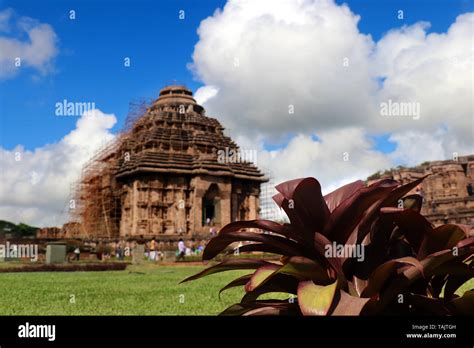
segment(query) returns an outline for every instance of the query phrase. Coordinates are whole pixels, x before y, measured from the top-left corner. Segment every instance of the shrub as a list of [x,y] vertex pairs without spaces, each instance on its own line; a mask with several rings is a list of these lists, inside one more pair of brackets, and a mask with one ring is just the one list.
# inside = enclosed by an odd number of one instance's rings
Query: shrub
[[376,180],[381,178],[381,172],[379,171],[371,175],[366,179],[370,180]]
[[[223,315],[363,315],[386,314],[465,314],[474,312],[474,290],[466,291],[462,297],[455,294],[456,290],[474,276],[474,238],[469,238],[470,226],[451,224],[435,227],[420,214],[422,196],[408,195],[424,178],[402,185],[392,179],[383,179],[367,187],[361,180],[346,185],[323,197],[319,182],[312,177],[287,181],[275,187],[279,193],[272,198],[288,215],[290,224],[281,224],[267,220],[237,221],[227,225],[206,245],[202,260],[212,260],[232,243],[242,241],[254,242],[238,248],[240,254],[255,251],[269,252],[280,255],[280,261],[276,263],[255,259],[234,259],[226,260],[184,280],[188,281],[219,272],[238,269],[251,269],[251,273],[238,278],[225,286],[221,291],[242,285],[246,292],[241,301],[225,310]],[[360,246],[365,251],[363,260],[344,254],[328,255],[327,251],[334,245],[339,247]],[[275,292],[287,293],[290,297],[285,300],[261,300],[261,295]],[[248,229],[258,229],[273,232],[269,234],[253,232]]]
[[26,265],[19,267],[6,267],[0,268],[0,273],[23,272],[64,272],[87,271],[106,271],[125,270],[129,263],[123,263],[115,262],[113,263],[101,263],[67,264],[48,264],[30,265]]

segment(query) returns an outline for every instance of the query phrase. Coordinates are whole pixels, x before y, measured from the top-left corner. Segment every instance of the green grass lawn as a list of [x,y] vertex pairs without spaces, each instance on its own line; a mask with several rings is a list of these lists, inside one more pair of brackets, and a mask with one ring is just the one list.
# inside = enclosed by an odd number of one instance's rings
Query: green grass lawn
[[[239,302],[244,290],[236,288],[223,292],[219,301],[218,291],[235,277],[245,274],[245,271],[224,272],[183,284],[177,284],[185,278],[200,271],[204,267],[194,266],[158,266],[147,264],[142,266],[130,266],[124,271],[82,272],[55,272],[9,273],[0,274],[0,315],[215,315],[230,305]],[[75,296],[75,303],[71,303],[71,295]]]
[[[23,273],[0,273],[0,315],[215,315],[230,305],[239,302],[244,290],[240,287],[225,291],[219,301],[218,290],[237,277],[247,273],[247,271],[224,272],[183,284],[177,284],[183,279],[203,269],[199,266],[161,266],[146,264],[142,266],[130,266],[124,271],[86,272],[45,272]],[[474,288],[474,279],[462,286],[458,294]],[[279,298],[286,298],[281,293]],[[73,294],[75,303],[71,300]]]

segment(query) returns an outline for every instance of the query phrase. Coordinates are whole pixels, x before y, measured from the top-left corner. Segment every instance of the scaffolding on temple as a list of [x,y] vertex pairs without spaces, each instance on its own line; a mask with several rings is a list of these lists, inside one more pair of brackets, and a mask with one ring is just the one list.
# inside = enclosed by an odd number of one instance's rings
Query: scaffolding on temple
[[260,218],[268,220],[276,221],[280,221],[284,220],[284,216],[280,209],[274,201],[272,197],[279,192],[274,187],[279,183],[276,183],[273,176],[271,172],[268,168],[264,168],[264,172],[265,172],[269,181],[261,184],[260,203]]
[[[111,238],[116,234],[118,226],[119,214],[117,200],[120,196],[113,186],[113,182],[112,178],[114,165],[109,165],[113,160],[119,143],[118,139],[114,139],[109,143],[105,145],[84,165],[79,182],[75,186],[74,203],[71,211],[72,221],[81,222],[82,235],[88,235],[93,234],[96,236]],[[116,220],[112,219],[116,216]]]
[[117,186],[114,176],[120,154],[119,153],[121,144],[126,140],[133,125],[146,111],[149,105],[145,100],[138,100],[130,103],[129,110],[123,129],[115,138],[103,144],[100,148],[83,166],[79,180],[71,185],[71,199],[69,203],[70,228],[76,229],[65,233],[71,236],[76,235],[111,239],[119,236],[121,211],[120,207],[122,196],[121,188]]

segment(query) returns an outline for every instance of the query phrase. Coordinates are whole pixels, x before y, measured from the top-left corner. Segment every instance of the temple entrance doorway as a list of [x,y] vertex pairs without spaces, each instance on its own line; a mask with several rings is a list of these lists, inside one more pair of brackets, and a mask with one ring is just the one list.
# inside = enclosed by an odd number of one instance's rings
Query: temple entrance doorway
[[210,185],[210,186],[206,193],[202,199],[202,226],[209,226],[220,225],[220,204],[219,189],[216,183]]

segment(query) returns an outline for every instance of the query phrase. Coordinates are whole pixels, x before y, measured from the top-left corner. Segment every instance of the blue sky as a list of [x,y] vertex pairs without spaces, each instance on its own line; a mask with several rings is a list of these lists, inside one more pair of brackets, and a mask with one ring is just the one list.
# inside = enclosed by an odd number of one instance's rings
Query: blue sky
[[[54,63],[54,71],[43,77],[31,69],[24,69],[14,77],[0,82],[0,146],[10,150],[20,143],[30,150],[46,144],[56,142],[75,127],[76,117],[57,118],[54,114],[54,104],[61,100],[95,102],[97,108],[107,113],[114,113],[118,119],[114,132],[121,128],[128,111],[129,102],[141,98],[154,98],[162,86],[176,82],[185,84],[194,90],[201,86],[187,66],[192,60],[194,46],[198,40],[197,29],[201,21],[223,6],[226,1],[143,1],[32,1],[0,1],[0,10],[12,8],[18,16],[26,16],[51,25],[59,39],[59,51]],[[336,1],[340,3],[348,3],[353,12],[360,15],[359,30],[378,40],[387,30],[401,26],[395,12],[402,7],[405,15],[404,24],[411,24],[422,20],[431,22],[430,32],[444,32],[459,14],[472,9],[472,2],[431,0],[421,1]],[[372,137],[377,150],[391,152],[395,147],[386,134]],[[126,69],[123,65],[124,57],[131,57],[131,67]],[[70,20],[67,15],[70,9],[76,10],[76,20]],[[180,9],[185,10],[185,20],[180,20],[177,15]],[[6,33],[6,37],[15,37],[16,31]],[[268,149],[279,148],[274,145],[268,145]]]
[[[175,83],[184,84],[200,95],[210,116],[218,119],[242,149],[258,151],[257,166],[273,180],[271,185],[303,176],[312,176],[319,180],[325,193],[351,181],[367,178],[372,173],[399,165],[413,166],[428,160],[440,160],[474,153],[472,87],[474,8],[471,0],[334,0],[288,2],[281,0],[229,0],[224,12],[215,12],[226,5],[225,0],[63,0],[0,0],[0,219],[40,226],[59,226],[68,220],[65,208],[72,196],[71,185],[79,179],[84,163],[106,142],[122,129],[131,101],[156,99],[162,86]],[[94,117],[56,116],[56,103],[64,101],[95,104]],[[421,113],[394,116],[411,117],[387,117],[381,113],[381,105],[392,100],[417,104]],[[340,5],[345,3],[360,19],[356,26],[355,17]],[[13,62],[19,55],[23,59],[21,68],[15,67]],[[131,58],[131,67],[124,67],[125,57]],[[69,10],[75,10],[76,19],[69,19]],[[398,10],[403,10],[403,21],[398,18]],[[184,21],[179,18],[180,10],[184,10]],[[351,60],[349,65],[341,64],[344,59]],[[294,103],[295,113],[287,112]]]

